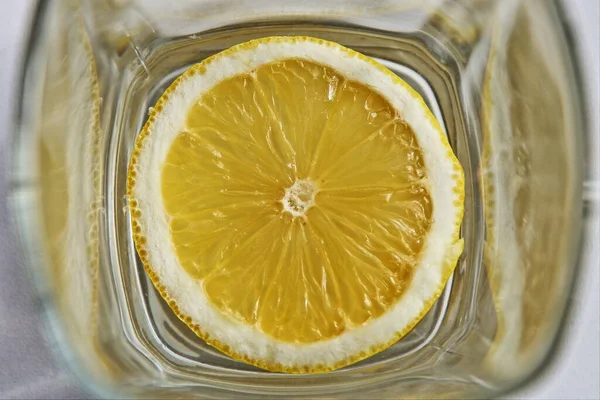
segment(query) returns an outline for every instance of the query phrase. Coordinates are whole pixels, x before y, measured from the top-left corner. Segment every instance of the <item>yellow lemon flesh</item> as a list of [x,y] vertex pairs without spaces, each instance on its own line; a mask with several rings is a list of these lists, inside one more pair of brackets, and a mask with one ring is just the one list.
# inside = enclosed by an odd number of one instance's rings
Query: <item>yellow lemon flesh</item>
[[191,68],[163,94],[138,138],[130,166],[128,188],[135,243],[154,283],[181,318],[211,344],[232,356],[273,371],[298,372],[327,371],[362,359],[391,345],[415,325],[439,295],[463,248],[457,232],[462,216],[463,174],[435,120],[416,93],[397,77],[368,58],[332,43],[305,38],[269,38],[238,45]]

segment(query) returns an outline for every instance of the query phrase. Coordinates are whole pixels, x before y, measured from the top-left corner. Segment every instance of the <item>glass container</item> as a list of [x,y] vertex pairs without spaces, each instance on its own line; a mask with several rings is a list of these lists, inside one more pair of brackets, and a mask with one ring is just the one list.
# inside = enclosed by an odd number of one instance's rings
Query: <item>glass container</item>
[[[181,0],[173,2],[133,0],[57,0],[38,3],[27,51],[14,143],[12,201],[23,246],[58,352],[88,389],[99,396],[198,398],[307,398],[366,397],[385,398],[479,398],[496,396],[532,380],[549,361],[561,332],[578,269],[589,202],[584,197],[584,184],[592,180],[586,152],[590,145],[581,74],[573,37],[562,3],[548,0],[347,0],[343,1]],[[327,374],[289,375],[267,372],[227,357],[203,342],[176,317],[149,281],[134,248],[125,193],[126,171],[134,140],[148,116],[148,111],[168,85],[189,66],[242,41],[274,35],[304,35],[335,41],[378,60],[419,92],[443,127],[466,173],[465,214],[461,232],[466,248],[442,295],[423,320],[406,336],[390,348],[359,363]]]

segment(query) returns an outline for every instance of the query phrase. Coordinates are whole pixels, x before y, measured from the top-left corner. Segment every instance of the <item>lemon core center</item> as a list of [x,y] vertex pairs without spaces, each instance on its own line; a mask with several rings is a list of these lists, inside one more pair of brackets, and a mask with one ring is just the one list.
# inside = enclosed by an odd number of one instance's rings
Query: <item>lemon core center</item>
[[318,191],[317,185],[309,179],[297,179],[291,187],[285,189],[283,197],[281,201],[284,211],[288,212],[295,217],[301,217],[306,215],[307,210],[315,204],[315,196]]

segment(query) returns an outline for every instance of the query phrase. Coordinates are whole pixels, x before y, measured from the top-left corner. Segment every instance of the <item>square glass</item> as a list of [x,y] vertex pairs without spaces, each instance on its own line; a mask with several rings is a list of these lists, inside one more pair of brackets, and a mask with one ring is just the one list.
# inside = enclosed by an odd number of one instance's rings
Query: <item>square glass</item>
[[[249,397],[282,398],[306,397],[447,398],[492,397],[518,386],[533,378],[548,361],[561,330],[578,265],[585,216],[584,181],[591,180],[586,162],[587,124],[580,73],[571,32],[561,2],[542,0],[423,0],[339,1],[183,0],[172,2],[141,0],[57,0],[38,4],[26,60],[13,163],[13,200],[23,244],[59,352],[88,388],[101,396],[225,398]],[[134,248],[125,192],[127,166],[135,139],[158,97],[186,68],[226,48],[251,39],[280,35],[304,35],[334,41],[374,58],[409,83],[422,96],[442,126],[466,173],[465,214],[461,232],[466,248],[440,299],[416,327],[392,347],[363,361],[333,372],[313,375],[290,375],[271,373],[232,359],[203,342],[178,319],[150,282]]]

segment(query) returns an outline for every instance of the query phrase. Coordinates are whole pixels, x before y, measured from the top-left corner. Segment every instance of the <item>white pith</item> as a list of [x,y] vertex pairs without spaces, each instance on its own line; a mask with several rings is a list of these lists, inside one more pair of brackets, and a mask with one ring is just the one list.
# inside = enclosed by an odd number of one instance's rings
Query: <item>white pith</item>
[[[206,70],[201,74],[188,75],[174,90],[151,126],[136,165],[137,179],[131,193],[142,216],[138,221],[141,227],[141,234],[146,237],[147,262],[169,295],[177,304],[180,312],[189,317],[205,332],[240,355],[266,363],[294,367],[325,365],[330,366],[390,342],[420,319],[424,311],[441,291],[453,265],[448,265],[447,260],[456,260],[464,244],[455,236],[462,213],[461,194],[455,187],[459,170],[446,142],[431,120],[423,103],[410,89],[394,80],[389,72],[373,66],[369,61],[333,43],[304,39],[278,39],[266,40],[256,46],[217,56],[205,64]],[[310,60],[330,67],[348,79],[361,82],[380,94],[394,106],[412,128],[422,149],[429,179],[429,191],[433,205],[432,225],[422,251],[422,255],[411,284],[401,299],[383,315],[362,325],[346,331],[336,338],[308,344],[298,344],[279,341],[267,335],[254,326],[246,325],[223,314],[210,303],[203,290],[202,281],[192,279],[179,263],[171,239],[167,214],[164,209],[161,192],[161,175],[163,163],[176,136],[183,130],[190,107],[205,93],[222,80],[238,74],[248,73],[264,64],[290,58]]]

